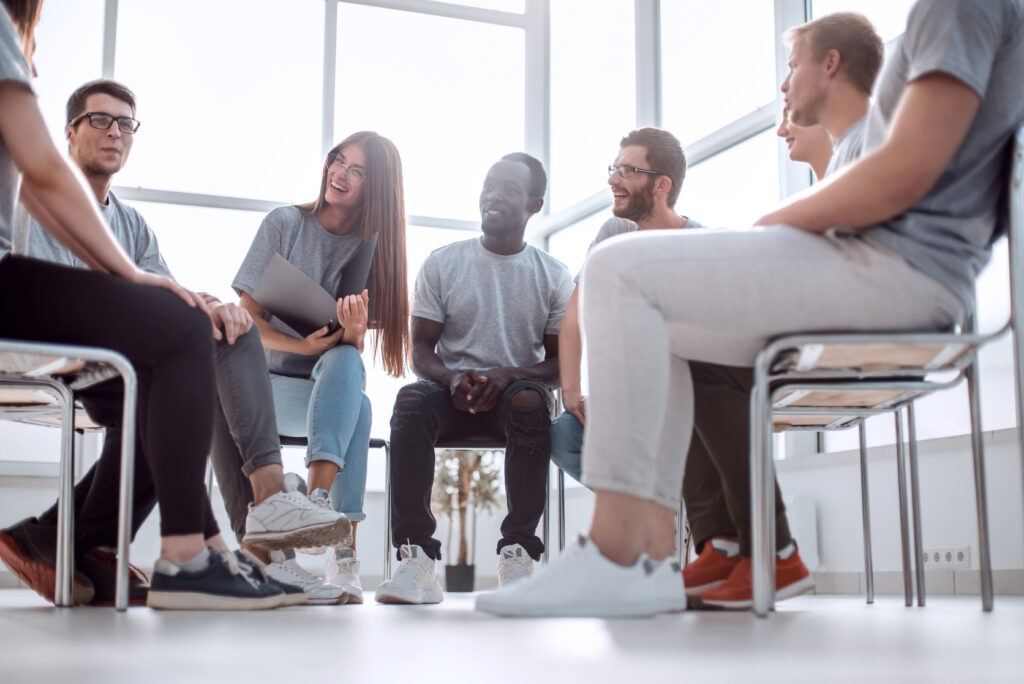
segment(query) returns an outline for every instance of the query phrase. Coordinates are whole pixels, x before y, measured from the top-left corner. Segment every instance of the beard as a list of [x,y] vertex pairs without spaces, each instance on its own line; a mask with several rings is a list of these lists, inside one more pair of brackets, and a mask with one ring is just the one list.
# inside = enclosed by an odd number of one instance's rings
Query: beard
[[613,208],[613,214],[617,217],[637,222],[649,216],[654,207],[654,203],[653,187],[656,176],[649,176],[648,181],[636,192],[630,193],[628,204],[620,209]]

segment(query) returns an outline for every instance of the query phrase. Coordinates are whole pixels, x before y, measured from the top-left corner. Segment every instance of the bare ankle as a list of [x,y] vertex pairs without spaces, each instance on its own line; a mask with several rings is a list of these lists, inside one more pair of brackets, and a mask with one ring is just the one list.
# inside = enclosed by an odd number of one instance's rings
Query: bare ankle
[[254,504],[258,504],[282,490],[283,468],[280,464],[270,464],[259,468],[252,473],[249,477],[253,491],[254,499]]

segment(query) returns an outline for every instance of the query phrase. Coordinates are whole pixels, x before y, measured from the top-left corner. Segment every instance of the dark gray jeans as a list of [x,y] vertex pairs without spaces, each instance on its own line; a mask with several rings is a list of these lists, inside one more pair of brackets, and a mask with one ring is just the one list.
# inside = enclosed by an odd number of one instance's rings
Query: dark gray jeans
[[245,532],[245,521],[249,505],[253,500],[253,492],[248,476],[258,468],[273,464],[282,464],[281,451],[271,385],[264,352],[257,329],[254,325],[248,333],[238,338],[232,346],[223,342],[216,344],[216,382],[219,401],[214,413],[211,459],[233,530],[240,541]]

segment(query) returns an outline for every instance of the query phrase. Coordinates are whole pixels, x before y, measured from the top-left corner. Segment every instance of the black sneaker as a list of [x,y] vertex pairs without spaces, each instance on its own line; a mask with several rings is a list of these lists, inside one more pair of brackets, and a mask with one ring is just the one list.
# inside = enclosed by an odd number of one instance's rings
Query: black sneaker
[[[114,606],[116,590],[116,574],[117,556],[109,550],[102,548],[95,548],[79,557],[76,562],[76,569],[89,578],[95,589],[95,594],[89,605],[97,606]],[[145,574],[135,566],[129,564],[128,573],[129,606],[146,606],[149,582]]]
[[266,571],[266,564],[250,552],[239,549],[234,554],[241,569],[255,575],[262,581],[281,590],[284,595],[284,606],[295,605],[305,605],[308,601],[308,596],[301,587],[286,583],[269,576]]
[[210,552],[208,568],[193,572],[183,570],[166,559],[157,559],[148,594],[147,605],[155,609],[184,610],[253,610],[275,608],[283,604],[283,595],[282,591],[243,571],[230,553],[220,554]]
[[[49,602],[54,603],[56,580],[56,526],[41,524],[34,516],[23,520],[10,527],[0,531],[0,559],[17,577]],[[76,568],[74,575],[72,601],[74,605],[83,605],[88,603],[94,598],[95,590],[92,581]]]

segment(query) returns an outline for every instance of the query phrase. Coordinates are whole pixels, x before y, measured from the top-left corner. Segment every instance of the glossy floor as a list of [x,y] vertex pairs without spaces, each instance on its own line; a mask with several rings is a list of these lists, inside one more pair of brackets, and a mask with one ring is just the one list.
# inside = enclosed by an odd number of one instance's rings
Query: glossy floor
[[122,614],[99,608],[55,609],[27,590],[0,590],[0,682],[253,682],[427,682],[622,683],[779,681],[788,682],[1024,682],[1024,597],[997,597],[995,612],[983,615],[977,597],[935,597],[926,608],[904,608],[900,597],[881,597],[873,607],[856,597],[804,596],[783,603],[770,619],[755,619],[750,613],[686,613],[645,620],[551,619],[498,619],[473,611],[473,595],[450,595],[442,605],[429,607],[381,606],[370,602],[363,606],[305,607],[253,613],[160,613],[139,607]]

